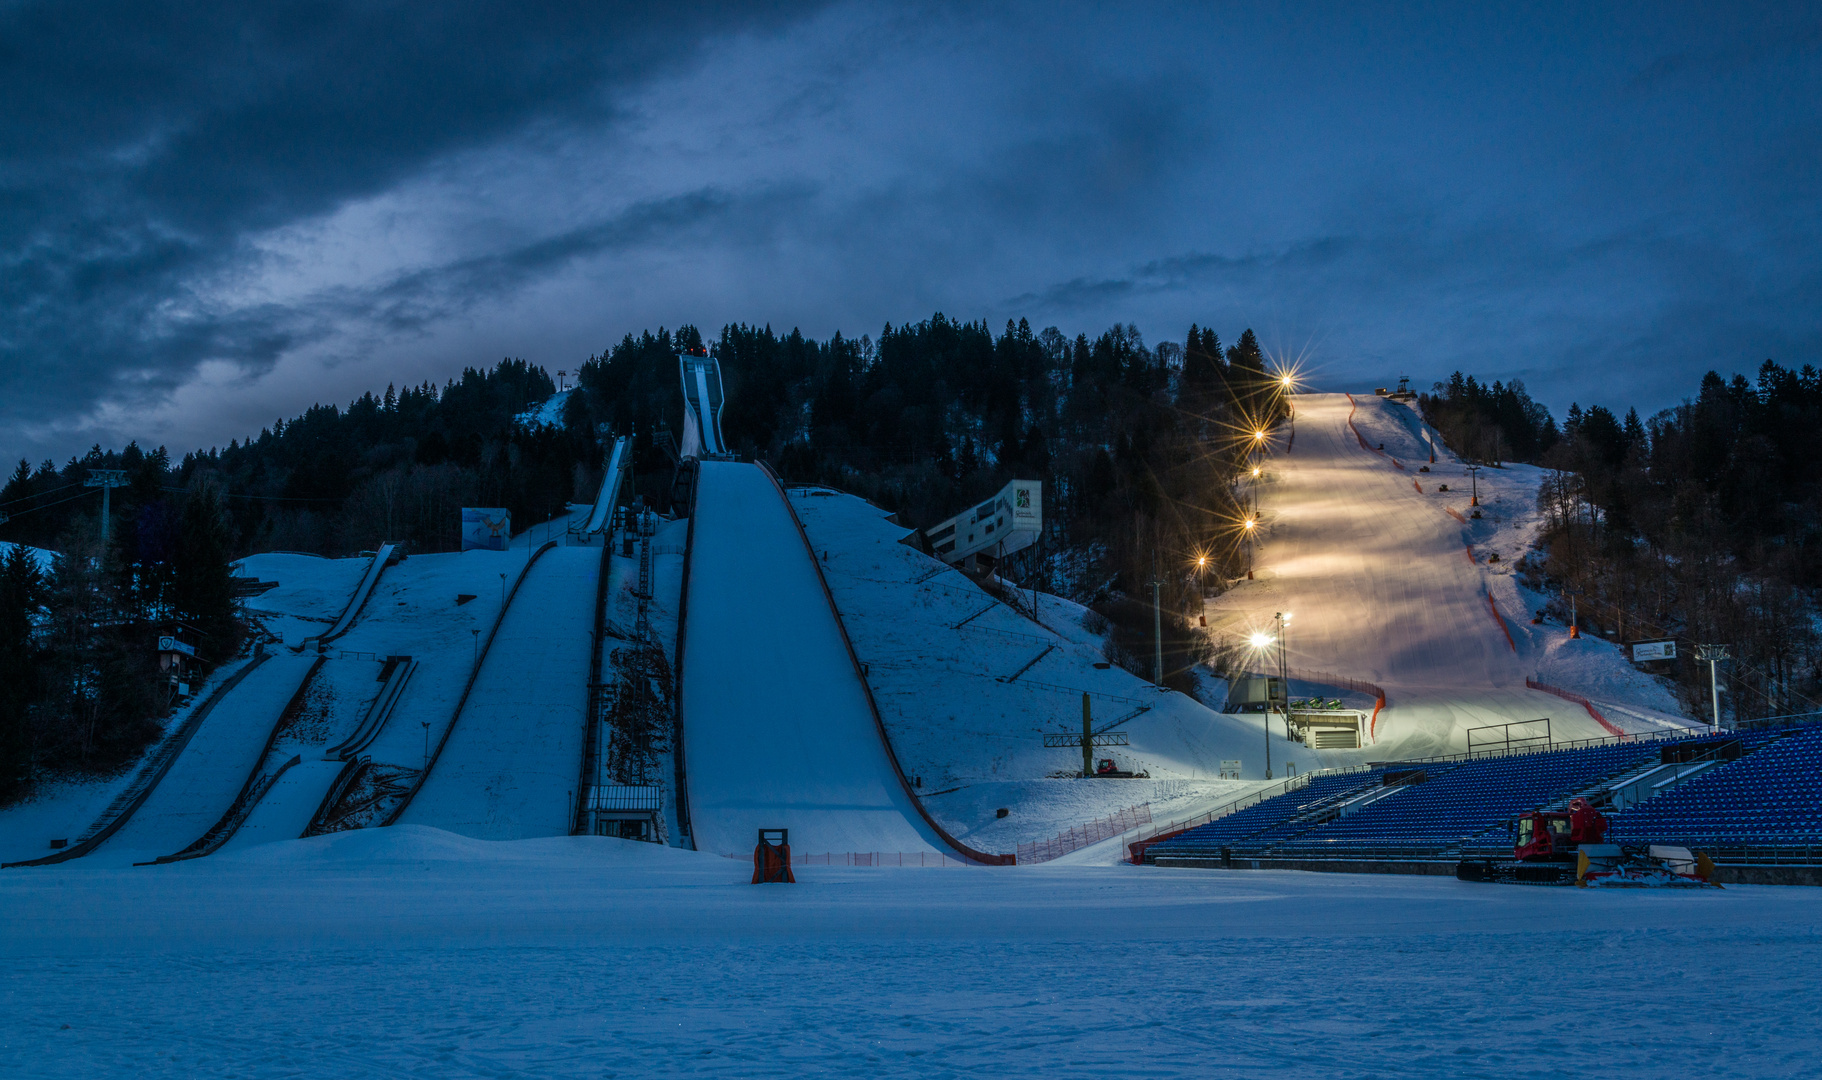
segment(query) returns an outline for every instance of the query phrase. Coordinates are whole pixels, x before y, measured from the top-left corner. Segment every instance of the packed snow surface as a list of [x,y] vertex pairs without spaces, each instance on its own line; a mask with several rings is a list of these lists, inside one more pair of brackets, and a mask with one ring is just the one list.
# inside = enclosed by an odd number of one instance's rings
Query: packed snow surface
[[401,823],[431,825],[473,837],[501,839],[567,834],[582,763],[592,630],[600,548],[556,547],[538,558],[522,581],[484,658],[474,685],[427,780],[401,816]]
[[331,559],[295,553],[270,553],[246,557],[234,565],[238,574],[264,581],[276,581],[278,586],[247,598],[244,604],[250,616],[286,645],[297,646],[307,637],[324,635],[347,607],[372,562],[370,557]]
[[[1278,436],[1255,489],[1261,525],[1254,578],[1208,604],[1212,632],[1237,642],[1258,631],[1276,635],[1274,612],[1291,612],[1285,643],[1290,667],[1335,672],[1384,686],[1389,700],[1361,757],[1409,757],[1466,750],[1468,729],[1548,717],[1557,742],[1682,725],[1643,703],[1599,721],[1578,704],[1526,686],[1548,664],[1548,641],[1528,632],[1527,612],[1509,588],[1493,588],[1502,568],[1490,569],[1475,541],[1512,517],[1534,520],[1535,484],[1490,475],[1518,470],[1482,470],[1483,518],[1472,519],[1473,482],[1461,463],[1444,454],[1432,466],[1414,414],[1403,405],[1375,397],[1306,393],[1295,398],[1295,423]],[[1612,670],[1626,666],[1612,646],[1599,645]],[[1276,644],[1262,663],[1276,666]],[[1647,704],[1668,705],[1660,691]],[[1501,557],[1509,562],[1523,551],[1506,550]]]
[[316,658],[313,654],[294,655],[283,651],[260,664],[223,697],[203,721],[168,772],[123,827],[85,858],[115,866],[177,853],[203,837],[231,807],[262,754],[287,704],[302,686]]
[[490,843],[414,826],[278,843],[163,867],[106,868],[77,863],[0,873],[0,1074],[19,1078],[252,1076],[437,1077],[827,1076],[1238,1077],[1716,1078],[1810,1077],[1822,1056],[1813,972],[1822,964],[1822,909],[1811,890],[1747,886],[1695,893],[1507,887],[1429,878],[1066,866],[922,869],[798,868],[798,885],[749,886],[746,862],[591,836]]
[[[861,498],[819,488],[793,488],[790,496],[820,559],[843,620],[867,675],[902,766],[920,787],[926,805],[947,830],[981,850],[1005,851],[1130,807],[1147,805],[1160,821],[1197,814],[1255,789],[1265,774],[1263,717],[1220,715],[1184,694],[1162,690],[1105,660],[1101,639],[1081,626],[1083,607],[1039,594],[1040,623],[994,597],[962,573],[902,542],[909,531]],[[1111,758],[1123,771],[1149,773],[1148,779],[1079,779],[1080,749],[1044,747],[1043,735],[1081,733],[1083,693],[1088,694],[1093,727],[1127,735],[1128,745],[1097,748],[1095,758]],[[1322,766],[1321,755],[1283,738],[1281,729],[1269,737],[1276,776],[1291,766],[1305,773]],[[1219,779],[1224,763],[1237,761],[1247,782]]]
[[692,835],[698,851],[751,855],[759,828],[787,828],[797,852],[912,852],[947,849],[921,819],[895,772],[806,545],[776,484],[757,465],[704,461],[700,467],[690,556],[681,681],[686,786]]

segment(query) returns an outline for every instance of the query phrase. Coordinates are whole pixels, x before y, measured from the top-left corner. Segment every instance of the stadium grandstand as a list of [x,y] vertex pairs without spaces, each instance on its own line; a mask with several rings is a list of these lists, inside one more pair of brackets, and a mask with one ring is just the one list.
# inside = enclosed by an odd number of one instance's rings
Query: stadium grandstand
[[1805,723],[1650,741],[1624,737],[1559,749],[1388,764],[1312,774],[1290,790],[1201,824],[1131,843],[1132,861],[1161,866],[1300,869],[1359,872],[1452,873],[1460,860],[1512,852],[1516,821],[1536,811],[1561,811],[1580,798],[1606,815],[1609,840],[1628,845],[1675,845],[1708,854],[1726,880],[1812,884],[1822,879],[1822,721]]

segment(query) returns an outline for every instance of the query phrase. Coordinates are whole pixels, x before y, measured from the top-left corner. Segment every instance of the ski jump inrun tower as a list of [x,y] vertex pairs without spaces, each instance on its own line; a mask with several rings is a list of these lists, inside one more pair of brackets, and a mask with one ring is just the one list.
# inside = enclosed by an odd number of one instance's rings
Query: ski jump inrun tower
[[705,354],[679,353],[680,373],[685,405],[680,455],[683,460],[735,460],[735,456],[729,453],[723,440],[719,422],[725,399],[720,370],[716,359]]

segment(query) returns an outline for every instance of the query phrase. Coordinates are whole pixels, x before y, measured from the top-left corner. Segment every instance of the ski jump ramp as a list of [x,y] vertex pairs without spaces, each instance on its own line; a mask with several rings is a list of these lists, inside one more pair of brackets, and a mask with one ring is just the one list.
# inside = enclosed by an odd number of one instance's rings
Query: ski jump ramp
[[744,857],[752,853],[759,828],[787,828],[796,852],[955,852],[920,815],[885,744],[861,678],[803,536],[776,481],[757,464],[702,460],[692,527],[680,691],[690,829],[696,849]]
[[482,840],[569,835],[584,744],[597,577],[602,559],[599,548],[552,546],[527,570],[486,650],[472,686],[423,783],[397,818],[397,823],[428,825]]
[[605,531],[609,526],[627,468],[631,464],[632,442],[631,436],[621,436],[616,441],[610,454],[602,484],[584,529],[584,535],[591,536]]

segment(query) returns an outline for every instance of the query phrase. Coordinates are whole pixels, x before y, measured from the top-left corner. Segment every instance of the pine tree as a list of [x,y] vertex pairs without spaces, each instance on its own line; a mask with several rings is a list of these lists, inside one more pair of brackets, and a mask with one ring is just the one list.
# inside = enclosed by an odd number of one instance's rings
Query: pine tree
[[206,635],[198,647],[199,657],[211,665],[232,658],[239,651],[240,631],[235,610],[230,563],[232,545],[230,525],[223,492],[216,474],[204,471],[194,475],[182,511],[172,570],[171,606],[176,617]]
[[43,585],[34,554],[22,545],[14,545],[0,559],[0,806],[21,795],[30,781],[32,750],[28,715],[39,689],[36,650],[32,637],[33,616],[39,609]]

